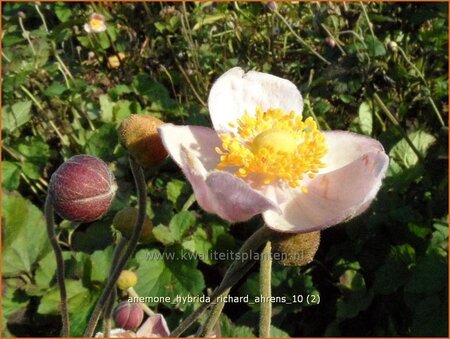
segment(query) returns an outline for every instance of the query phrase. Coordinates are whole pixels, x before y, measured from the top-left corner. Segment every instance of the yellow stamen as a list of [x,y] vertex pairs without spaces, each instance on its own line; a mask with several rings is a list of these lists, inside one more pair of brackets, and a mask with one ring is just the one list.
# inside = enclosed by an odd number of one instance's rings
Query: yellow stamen
[[318,129],[314,120],[310,117],[303,121],[302,117],[297,115],[293,112],[286,114],[280,109],[270,109],[263,112],[261,107],[257,107],[255,116],[250,116],[247,112],[235,123],[230,123],[231,128],[236,125],[237,129],[235,133],[224,134],[220,135],[222,143],[222,149],[216,147],[216,152],[221,155],[217,168],[236,167],[236,175],[243,178],[253,173],[258,174],[265,185],[270,184],[276,180],[284,181],[293,188],[298,187],[306,194],[307,188],[299,184],[305,174],[312,179],[325,164],[320,160],[327,152],[325,137]]

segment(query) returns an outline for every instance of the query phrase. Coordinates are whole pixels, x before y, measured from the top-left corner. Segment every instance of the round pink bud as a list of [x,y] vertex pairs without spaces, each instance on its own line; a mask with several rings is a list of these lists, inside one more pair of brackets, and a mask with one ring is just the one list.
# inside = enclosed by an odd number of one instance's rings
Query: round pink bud
[[336,42],[333,38],[329,37],[326,37],[325,40],[326,45],[331,48],[334,48],[336,46]]
[[50,180],[48,193],[49,198],[55,209],[56,213],[65,219],[76,222],[91,222],[103,216],[109,209],[114,198],[117,187],[114,177],[105,162],[98,158],[88,155],[77,155],[64,162],[52,175]]
[[131,330],[135,329],[140,326],[143,320],[144,315],[142,307],[136,303],[131,303],[124,301],[117,305],[114,310],[113,317],[116,324],[119,327],[126,330]]

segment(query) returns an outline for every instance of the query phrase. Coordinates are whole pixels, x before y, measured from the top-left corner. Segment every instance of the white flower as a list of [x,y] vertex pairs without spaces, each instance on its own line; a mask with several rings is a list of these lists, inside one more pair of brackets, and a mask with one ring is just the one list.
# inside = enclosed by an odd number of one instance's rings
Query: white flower
[[160,127],[159,131],[164,144],[170,155],[181,168],[192,185],[198,203],[203,209],[231,222],[244,221],[261,212],[267,225],[277,231],[297,233],[320,230],[341,222],[360,214],[367,209],[377,193],[387,170],[389,160],[381,144],[372,138],[344,131],[320,132],[312,118],[302,119],[303,97],[294,84],[287,80],[268,74],[251,71],[246,74],[241,68],[233,68],[221,76],[212,87],[208,101],[209,110],[214,129],[197,126],[176,126],[168,123]]
[[100,14],[94,13],[90,15],[89,20],[84,26],[85,31],[89,33],[96,33],[103,32],[106,30],[105,17]]

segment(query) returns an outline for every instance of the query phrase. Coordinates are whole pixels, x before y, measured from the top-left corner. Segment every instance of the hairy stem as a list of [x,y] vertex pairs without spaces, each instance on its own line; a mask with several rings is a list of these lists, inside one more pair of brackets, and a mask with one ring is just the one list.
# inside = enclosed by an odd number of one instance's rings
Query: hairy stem
[[[103,314],[103,338],[109,338],[111,331],[112,315],[114,303],[117,294],[116,289],[113,289],[111,294],[107,300]],[[111,275],[115,266],[116,266],[126,246],[128,241],[125,237],[121,237],[114,251],[111,267],[109,274]]]
[[259,338],[266,338],[270,337],[270,329],[272,312],[271,293],[271,281],[272,267],[271,246],[271,242],[267,240],[267,242],[262,253],[263,253],[260,263],[260,292],[263,299],[261,302],[261,308],[259,330]]
[[[204,303],[181,323],[170,335],[170,337],[178,337],[190,327],[211,305],[217,303],[218,298],[226,294],[229,289],[241,279],[251,268],[255,263],[251,255],[254,251],[259,249],[270,237],[272,231],[265,226],[260,228],[248,238],[239,250],[241,260],[235,260],[228,269],[218,288],[211,294],[209,303]],[[246,253],[246,256],[241,254]],[[243,259],[245,256],[246,260]]]
[[69,320],[68,307],[67,292],[65,284],[65,274],[64,261],[62,251],[57,239],[54,227],[54,211],[53,206],[48,196],[47,197],[45,203],[45,214],[47,226],[47,233],[55,254],[57,267],[57,282],[59,287],[60,293],[60,305],[62,321],[62,337],[69,337],[70,329],[70,324]]
[[124,254],[120,259],[109,278],[101,296],[100,297],[94,309],[84,334],[84,337],[92,337],[99,319],[101,315],[109,296],[114,288],[118,278],[121,272],[124,268],[128,260],[134,252],[141,234],[146,214],[146,185],[143,170],[135,161],[131,156],[129,159],[131,169],[137,190],[138,204],[138,215],[134,229],[126,250]]

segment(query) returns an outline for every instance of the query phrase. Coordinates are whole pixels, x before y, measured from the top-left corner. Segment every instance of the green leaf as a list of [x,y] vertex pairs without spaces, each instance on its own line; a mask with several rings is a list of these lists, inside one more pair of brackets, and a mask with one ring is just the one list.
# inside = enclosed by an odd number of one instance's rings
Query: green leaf
[[415,263],[415,252],[414,248],[407,244],[403,244],[392,248],[384,264],[376,271],[374,285],[373,287],[375,292],[381,294],[390,294],[396,291],[399,287],[404,285],[408,281],[410,274],[410,267]]
[[350,319],[355,317],[362,311],[368,308],[373,299],[373,291],[367,291],[364,277],[359,272],[352,270],[347,270],[340,278],[340,285],[343,289],[344,295],[336,301],[336,317],[339,319]]
[[[118,141],[118,135],[116,125],[113,123],[104,123],[101,127],[94,131],[88,139],[86,143],[86,151],[87,153],[98,157],[104,159],[110,159],[113,157],[114,149],[117,145]],[[109,142],[104,142],[107,140]]]
[[[90,299],[89,294],[89,290],[82,286],[81,280],[75,280],[67,279],[65,280],[68,297],[69,312],[74,313],[76,309],[78,309],[85,306],[86,301]],[[58,286],[55,286],[47,292],[43,297],[38,308],[37,312],[41,314],[54,314],[56,315],[60,313],[60,294]]]
[[324,99],[321,99],[317,101],[317,102],[314,106],[314,110],[320,115],[322,115],[328,112],[332,107],[328,100]]
[[140,74],[135,77],[132,83],[137,95],[142,96],[151,102],[151,106],[152,110],[158,110],[174,112],[178,112],[178,107],[177,102],[170,98],[168,90],[161,84],[155,80],[151,79],[148,75],[144,74]]
[[[387,175],[390,177],[395,177],[403,186],[407,186],[409,182],[413,180],[419,176],[421,172],[419,166],[419,161],[418,157],[406,140],[403,138],[392,148],[389,154],[391,160]],[[425,157],[429,148],[436,140],[436,138],[430,134],[422,130],[418,130],[409,134],[408,136],[412,143],[422,156]]]
[[33,264],[45,256],[50,250],[50,244],[47,237],[46,226],[42,212],[36,207],[25,199],[19,193],[8,193],[4,192],[2,204],[2,214],[4,221],[2,226],[4,231],[3,244],[2,267],[2,273],[11,275],[23,272],[31,272]]
[[364,39],[368,49],[368,54],[372,57],[382,56],[386,54],[386,51],[384,46],[382,42],[375,37],[370,35],[367,35]]
[[3,161],[2,164],[2,187],[7,190],[11,191],[15,190],[19,186],[20,180],[20,166],[18,163],[14,162],[7,161]]
[[109,246],[104,250],[99,250],[94,252],[90,257],[92,264],[93,269],[91,275],[91,281],[105,282],[109,276],[110,267],[113,255],[113,246]]
[[46,289],[50,287],[52,282],[57,278],[55,278],[56,272],[56,259],[53,251],[47,254],[43,259],[39,261],[38,265],[38,269],[36,270],[35,277],[35,282],[37,286],[41,288]]
[[355,317],[362,311],[366,310],[370,305],[373,299],[373,295],[372,290],[368,292],[351,293],[349,297],[343,297],[337,300],[336,305],[336,317],[339,319],[350,319]]
[[362,133],[366,135],[371,135],[372,133],[372,128],[373,124],[372,117],[372,111],[370,106],[367,102],[363,102],[360,106],[358,112],[359,123],[359,127]]
[[273,325],[271,325],[270,330],[270,336],[273,338],[288,338],[290,337],[288,333],[278,328]]
[[154,227],[152,231],[155,238],[163,244],[166,245],[170,245],[176,242],[176,238],[175,237],[167,226],[161,225],[157,225],[159,226]]
[[30,120],[31,101],[24,101],[18,102],[11,106],[7,105],[2,107],[2,130],[6,130],[10,133]]
[[34,180],[40,179],[41,173],[40,167],[32,163],[29,162],[25,162],[21,164],[21,169],[26,176]]
[[425,256],[419,259],[410,279],[406,286],[406,291],[412,293],[418,293],[431,294],[443,290],[447,285],[447,271],[448,267],[447,262],[447,254],[443,250],[436,247],[430,247],[430,248]]
[[182,247],[194,253],[198,254],[200,259],[204,262],[208,264],[212,264],[213,263],[209,254],[213,246],[213,245],[208,237],[207,233],[201,228],[197,228],[195,232],[190,239],[182,243]]
[[4,288],[4,292],[2,294],[2,305],[1,303],[2,311],[1,313],[2,317],[2,338],[12,337],[14,336],[9,333],[7,323],[10,316],[17,312],[25,312],[25,310],[29,301],[29,297],[17,289],[16,290],[8,286],[9,287]]
[[[223,313],[220,317],[220,322],[221,336],[224,337],[247,338],[253,338],[256,336],[255,335],[250,327],[246,326],[237,326],[224,314]],[[276,336],[272,334],[272,337],[276,337]]]
[[67,89],[67,87],[61,83],[59,82],[53,82],[50,86],[49,85],[45,91],[44,90],[44,95],[48,96],[49,97],[59,96],[64,93]]
[[130,93],[133,91],[126,85],[122,84],[118,84],[109,91],[108,93],[113,100],[117,101],[121,95]]
[[128,100],[120,100],[116,102],[113,110],[114,114],[114,120],[117,121],[121,121],[125,118],[132,114],[132,109],[131,111],[132,106],[132,102]]
[[212,251],[223,252],[232,248],[233,248],[234,238],[227,233],[224,226],[209,223],[203,227],[205,228],[198,227],[193,234],[185,238],[182,244],[182,247],[198,255],[198,258],[206,264],[210,265],[216,262],[215,258],[211,254]]
[[[169,297],[172,302],[176,302],[176,296],[196,296],[201,295],[205,285],[202,273],[197,268],[197,261],[189,252],[182,249],[178,246],[167,247],[163,254],[158,250],[154,249],[150,250],[147,249],[141,250],[136,254],[136,260],[140,266],[136,272],[138,276],[138,283],[135,288],[138,294],[142,296],[150,296]],[[179,303],[179,309],[184,310],[188,305],[183,303]],[[170,303],[164,303],[167,305],[174,306]]]
[[82,251],[86,253],[92,253],[97,250],[102,250],[112,243],[113,239],[112,237],[111,224],[112,221],[111,218],[106,217],[98,221],[91,223],[86,229],[78,228],[74,233],[72,237],[72,249],[75,251]]
[[61,22],[65,22],[69,20],[72,16],[72,11],[67,3],[60,2],[56,2],[54,10],[56,15]]
[[38,171],[40,171],[42,167],[48,164],[48,160],[51,154],[50,147],[40,136],[34,136],[32,137],[26,137],[24,141],[20,142],[17,147],[17,150],[25,157],[27,161],[39,167]]
[[113,120],[113,112],[114,102],[113,104],[110,98],[107,94],[101,94],[99,98],[101,113],[102,120],[105,122],[112,122]]
[[186,234],[189,230],[195,223],[195,217],[193,213],[188,211],[182,211],[173,216],[169,224],[169,228],[171,232],[177,241],[181,241]]
[[339,283],[340,286],[352,291],[358,291],[365,290],[365,282],[363,276],[358,272],[354,270],[347,270],[339,277],[340,285]]
[[[111,45],[110,44],[110,40],[108,37],[108,33],[106,32],[99,32],[101,33],[96,33],[96,35],[98,38],[98,43],[100,44],[100,48],[104,50],[108,49]],[[108,31],[109,33],[109,30]]]
[[173,203],[175,206],[177,203],[178,199],[187,188],[188,186],[186,182],[181,180],[173,179],[167,185],[166,189],[167,195],[167,199]]

